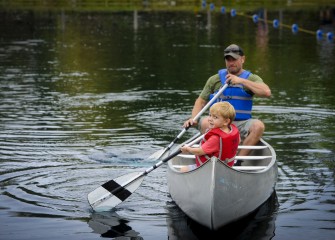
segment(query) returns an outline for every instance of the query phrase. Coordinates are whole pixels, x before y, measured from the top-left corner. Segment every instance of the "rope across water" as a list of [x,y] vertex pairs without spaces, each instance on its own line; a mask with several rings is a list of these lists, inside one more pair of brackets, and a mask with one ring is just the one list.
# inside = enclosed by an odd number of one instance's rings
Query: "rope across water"
[[[256,22],[262,21],[269,24],[272,24],[274,28],[277,28],[282,27],[291,29],[292,33],[298,33],[299,31],[302,32],[309,34],[316,35],[317,39],[321,40],[325,37],[328,41],[332,42],[334,39],[334,33],[332,32],[328,32],[324,33],[322,29],[318,29],[315,31],[310,30],[302,28],[299,27],[298,24],[294,23],[292,25],[288,24],[285,24],[281,22],[277,19],[269,20],[262,18],[257,14],[250,15],[239,12],[235,9],[233,8],[229,10],[231,17],[240,16],[251,18],[255,24]],[[215,11],[216,8],[214,3],[207,3],[206,0],[203,0],[201,5],[202,9],[207,9],[208,7],[210,11]],[[223,14],[227,13],[228,12],[225,6],[221,6],[219,11]]]

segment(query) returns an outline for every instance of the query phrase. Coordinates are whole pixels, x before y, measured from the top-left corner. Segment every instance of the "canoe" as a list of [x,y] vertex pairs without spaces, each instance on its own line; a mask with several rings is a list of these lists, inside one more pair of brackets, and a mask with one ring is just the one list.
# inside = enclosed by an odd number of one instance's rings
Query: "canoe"
[[180,170],[187,166],[195,164],[195,159],[194,155],[180,154],[173,158],[168,163],[168,168],[167,172],[169,192],[173,200],[186,215],[195,221],[210,229],[215,230],[228,224],[238,220],[248,215],[253,212],[259,207],[270,197],[274,190],[277,179],[278,172],[276,160],[276,154],[274,150],[268,143],[261,139],[259,143],[255,146],[241,146],[238,148],[251,148],[249,156],[243,157],[236,156],[236,160],[242,160],[241,166],[230,167],[214,157],[201,166],[190,171],[184,172]]

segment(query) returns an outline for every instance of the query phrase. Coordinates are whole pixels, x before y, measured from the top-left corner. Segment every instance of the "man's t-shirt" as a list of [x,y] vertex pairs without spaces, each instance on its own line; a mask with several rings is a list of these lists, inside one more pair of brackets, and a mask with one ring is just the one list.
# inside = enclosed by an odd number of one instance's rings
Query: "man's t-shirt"
[[[222,85],[219,75],[220,74],[215,74],[208,79],[201,93],[200,92],[200,97],[206,101],[209,101],[209,97],[211,93],[212,95],[214,92],[219,90]],[[258,75],[254,74],[251,73],[248,78],[248,80],[255,82],[263,83],[263,81]],[[254,94],[250,91],[246,89],[246,93],[247,92],[253,95]]]

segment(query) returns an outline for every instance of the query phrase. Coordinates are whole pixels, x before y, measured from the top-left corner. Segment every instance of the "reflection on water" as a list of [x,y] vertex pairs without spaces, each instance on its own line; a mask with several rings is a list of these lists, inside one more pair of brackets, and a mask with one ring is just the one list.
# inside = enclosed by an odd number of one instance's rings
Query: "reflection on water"
[[[118,176],[136,171],[142,171],[153,165],[153,160],[148,158],[153,152],[169,143],[180,132],[182,123],[190,114],[194,101],[208,77],[222,67],[223,60],[222,51],[227,43],[238,42],[243,46],[247,55],[246,67],[262,76],[272,89],[273,97],[269,99],[255,99],[254,116],[262,119],[266,125],[264,137],[275,149],[278,157],[279,173],[276,191],[279,204],[268,201],[268,205],[237,226],[243,226],[243,231],[234,231],[237,239],[242,239],[250,233],[258,239],[290,239],[292,235],[297,239],[330,239],[334,234],[334,187],[335,95],[334,44],[307,34],[292,35],[289,29],[274,29],[269,25],[255,24],[245,18],[206,12],[164,12],[111,13],[29,12],[1,13],[0,38],[0,220],[2,224],[0,239],[26,239],[27,234],[33,239],[93,239],[101,236],[118,238],[161,239],[203,238],[217,235],[208,232],[186,218],[171,201],[168,194],[165,165],[149,174],[136,192],[116,208],[114,213],[94,214],[87,203],[87,194],[101,184]],[[282,12],[283,20],[290,22],[297,17],[313,28],[320,25],[319,8],[311,9],[302,13]],[[277,11],[264,11],[269,20],[278,15]],[[185,137],[194,135],[195,129],[190,129]],[[328,21],[322,28],[333,29]],[[228,234],[224,228],[220,234]]]
[[100,236],[104,238],[123,239],[142,240],[143,238],[139,236],[139,233],[135,231],[130,227],[127,224],[129,221],[123,219],[118,216],[116,212],[110,213],[106,212],[108,213],[93,213],[90,218],[91,218],[88,223],[88,225],[92,228],[94,232],[100,234]]

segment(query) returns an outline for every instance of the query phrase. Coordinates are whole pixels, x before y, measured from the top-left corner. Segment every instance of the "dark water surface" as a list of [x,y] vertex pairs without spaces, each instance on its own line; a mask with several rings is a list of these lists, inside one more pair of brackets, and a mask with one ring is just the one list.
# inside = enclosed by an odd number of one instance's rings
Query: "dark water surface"
[[[230,239],[335,239],[335,186],[334,181],[335,143],[335,43],[324,38],[318,41],[315,35],[302,32],[293,35],[290,28],[274,29],[271,24],[255,23],[248,17],[188,12],[138,12],[135,21],[133,12],[113,13],[109,12],[97,13],[12,11],[0,13],[0,220],[1,224],[0,239],[98,239],[102,237],[120,239],[220,239],[230,234]],[[275,194],[258,212],[239,224],[213,233],[192,222],[175,206],[168,193],[165,166],[160,167],[147,176],[141,186],[127,201],[119,205],[114,212],[94,213],[87,202],[87,194],[106,181],[126,173],[144,170],[154,164],[148,157],[157,150],[168,145],[180,131],[182,123],[190,114],[194,101],[208,77],[223,67],[223,48],[233,42],[243,45],[247,57],[246,68],[260,75],[272,89],[273,96],[269,99],[255,99],[254,116],[262,119],[267,124],[264,139],[274,147],[278,156],[279,176]],[[298,21],[299,25],[314,31],[320,28],[325,32],[334,31],[334,23],[323,18],[319,8],[310,8],[305,11],[283,11],[265,12],[269,20],[280,16],[288,25]],[[195,131],[190,130],[184,137],[192,135]]]

